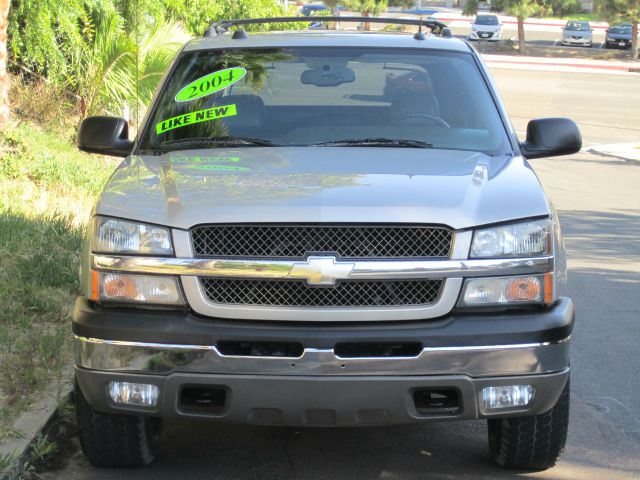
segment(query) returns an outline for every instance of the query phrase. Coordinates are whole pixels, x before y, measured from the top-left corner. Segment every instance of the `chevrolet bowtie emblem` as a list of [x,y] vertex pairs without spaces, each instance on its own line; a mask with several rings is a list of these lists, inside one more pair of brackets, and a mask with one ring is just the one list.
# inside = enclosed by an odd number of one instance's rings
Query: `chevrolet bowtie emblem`
[[348,279],[355,266],[355,263],[337,262],[335,257],[331,256],[309,256],[305,262],[298,262],[294,264],[288,274],[288,278],[305,279],[309,285],[335,285],[337,280]]

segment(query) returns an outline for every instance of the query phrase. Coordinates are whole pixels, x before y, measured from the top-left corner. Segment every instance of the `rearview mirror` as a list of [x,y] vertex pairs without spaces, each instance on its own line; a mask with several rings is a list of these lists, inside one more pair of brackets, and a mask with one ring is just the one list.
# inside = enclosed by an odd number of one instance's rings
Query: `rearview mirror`
[[526,141],[520,144],[522,154],[525,158],[530,159],[564,155],[572,154],[580,151],[582,144],[582,140],[580,132],[575,122],[567,118],[558,117],[556,118],[546,118],[533,120],[528,123]]
[[355,75],[352,69],[334,65],[324,65],[320,68],[315,68],[303,71],[301,75],[301,83],[306,84],[310,84],[321,87],[337,86],[345,83],[349,83],[355,81]]
[[102,116],[93,116],[85,119],[81,123],[77,139],[77,145],[79,149],[85,152],[124,157],[131,153],[133,147],[133,143],[128,137],[128,124],[126,120],[121,118]]

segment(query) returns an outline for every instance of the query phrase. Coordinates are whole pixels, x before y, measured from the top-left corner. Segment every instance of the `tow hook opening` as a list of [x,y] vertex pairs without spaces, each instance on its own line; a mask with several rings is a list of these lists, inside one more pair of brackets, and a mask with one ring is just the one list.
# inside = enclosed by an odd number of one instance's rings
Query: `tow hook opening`
[[223,413],[225,406],[227,393],[225,388],[220,386],[210,386],[206,385],[200,386],[191,385],[182,387],[179,397],[179,409],[185,413],[208,414],[213,415]]
[[413,398],[415,407],[418,414],[426,416],[443,415],[454,415],[462,412],[462,407],[458,390],[453,388],[440,388],[438,389],[416,389],[413,393]]

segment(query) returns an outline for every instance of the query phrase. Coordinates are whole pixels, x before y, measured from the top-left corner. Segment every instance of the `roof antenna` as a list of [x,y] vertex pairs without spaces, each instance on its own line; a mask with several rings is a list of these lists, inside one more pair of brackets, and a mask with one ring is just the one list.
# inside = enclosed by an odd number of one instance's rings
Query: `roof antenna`
[[420,20],[418,32],[415,33],[413,37],[414,39],[419,40],[425,40],[426,37],[422,31],[422,17],[420,17]]

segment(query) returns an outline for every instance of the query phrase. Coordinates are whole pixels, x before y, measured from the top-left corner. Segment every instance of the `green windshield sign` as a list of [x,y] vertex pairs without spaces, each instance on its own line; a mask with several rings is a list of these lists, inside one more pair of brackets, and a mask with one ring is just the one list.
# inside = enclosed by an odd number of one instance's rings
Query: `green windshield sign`
[[236,104],[231,104],[229,105],[216,107],[192,112],[174,117],[164,120],[156,125],[156,132],[158,135],[173,129],[179,128],[193,124],[204,122],[237,115]]
[[240,67],[233,67],[214,72],[195,80],[181,89],[177,94],[175,98],[176,102],[185,102],[194,100],[220,91],[234,84],[243,78],[247,73],[245,69]]

